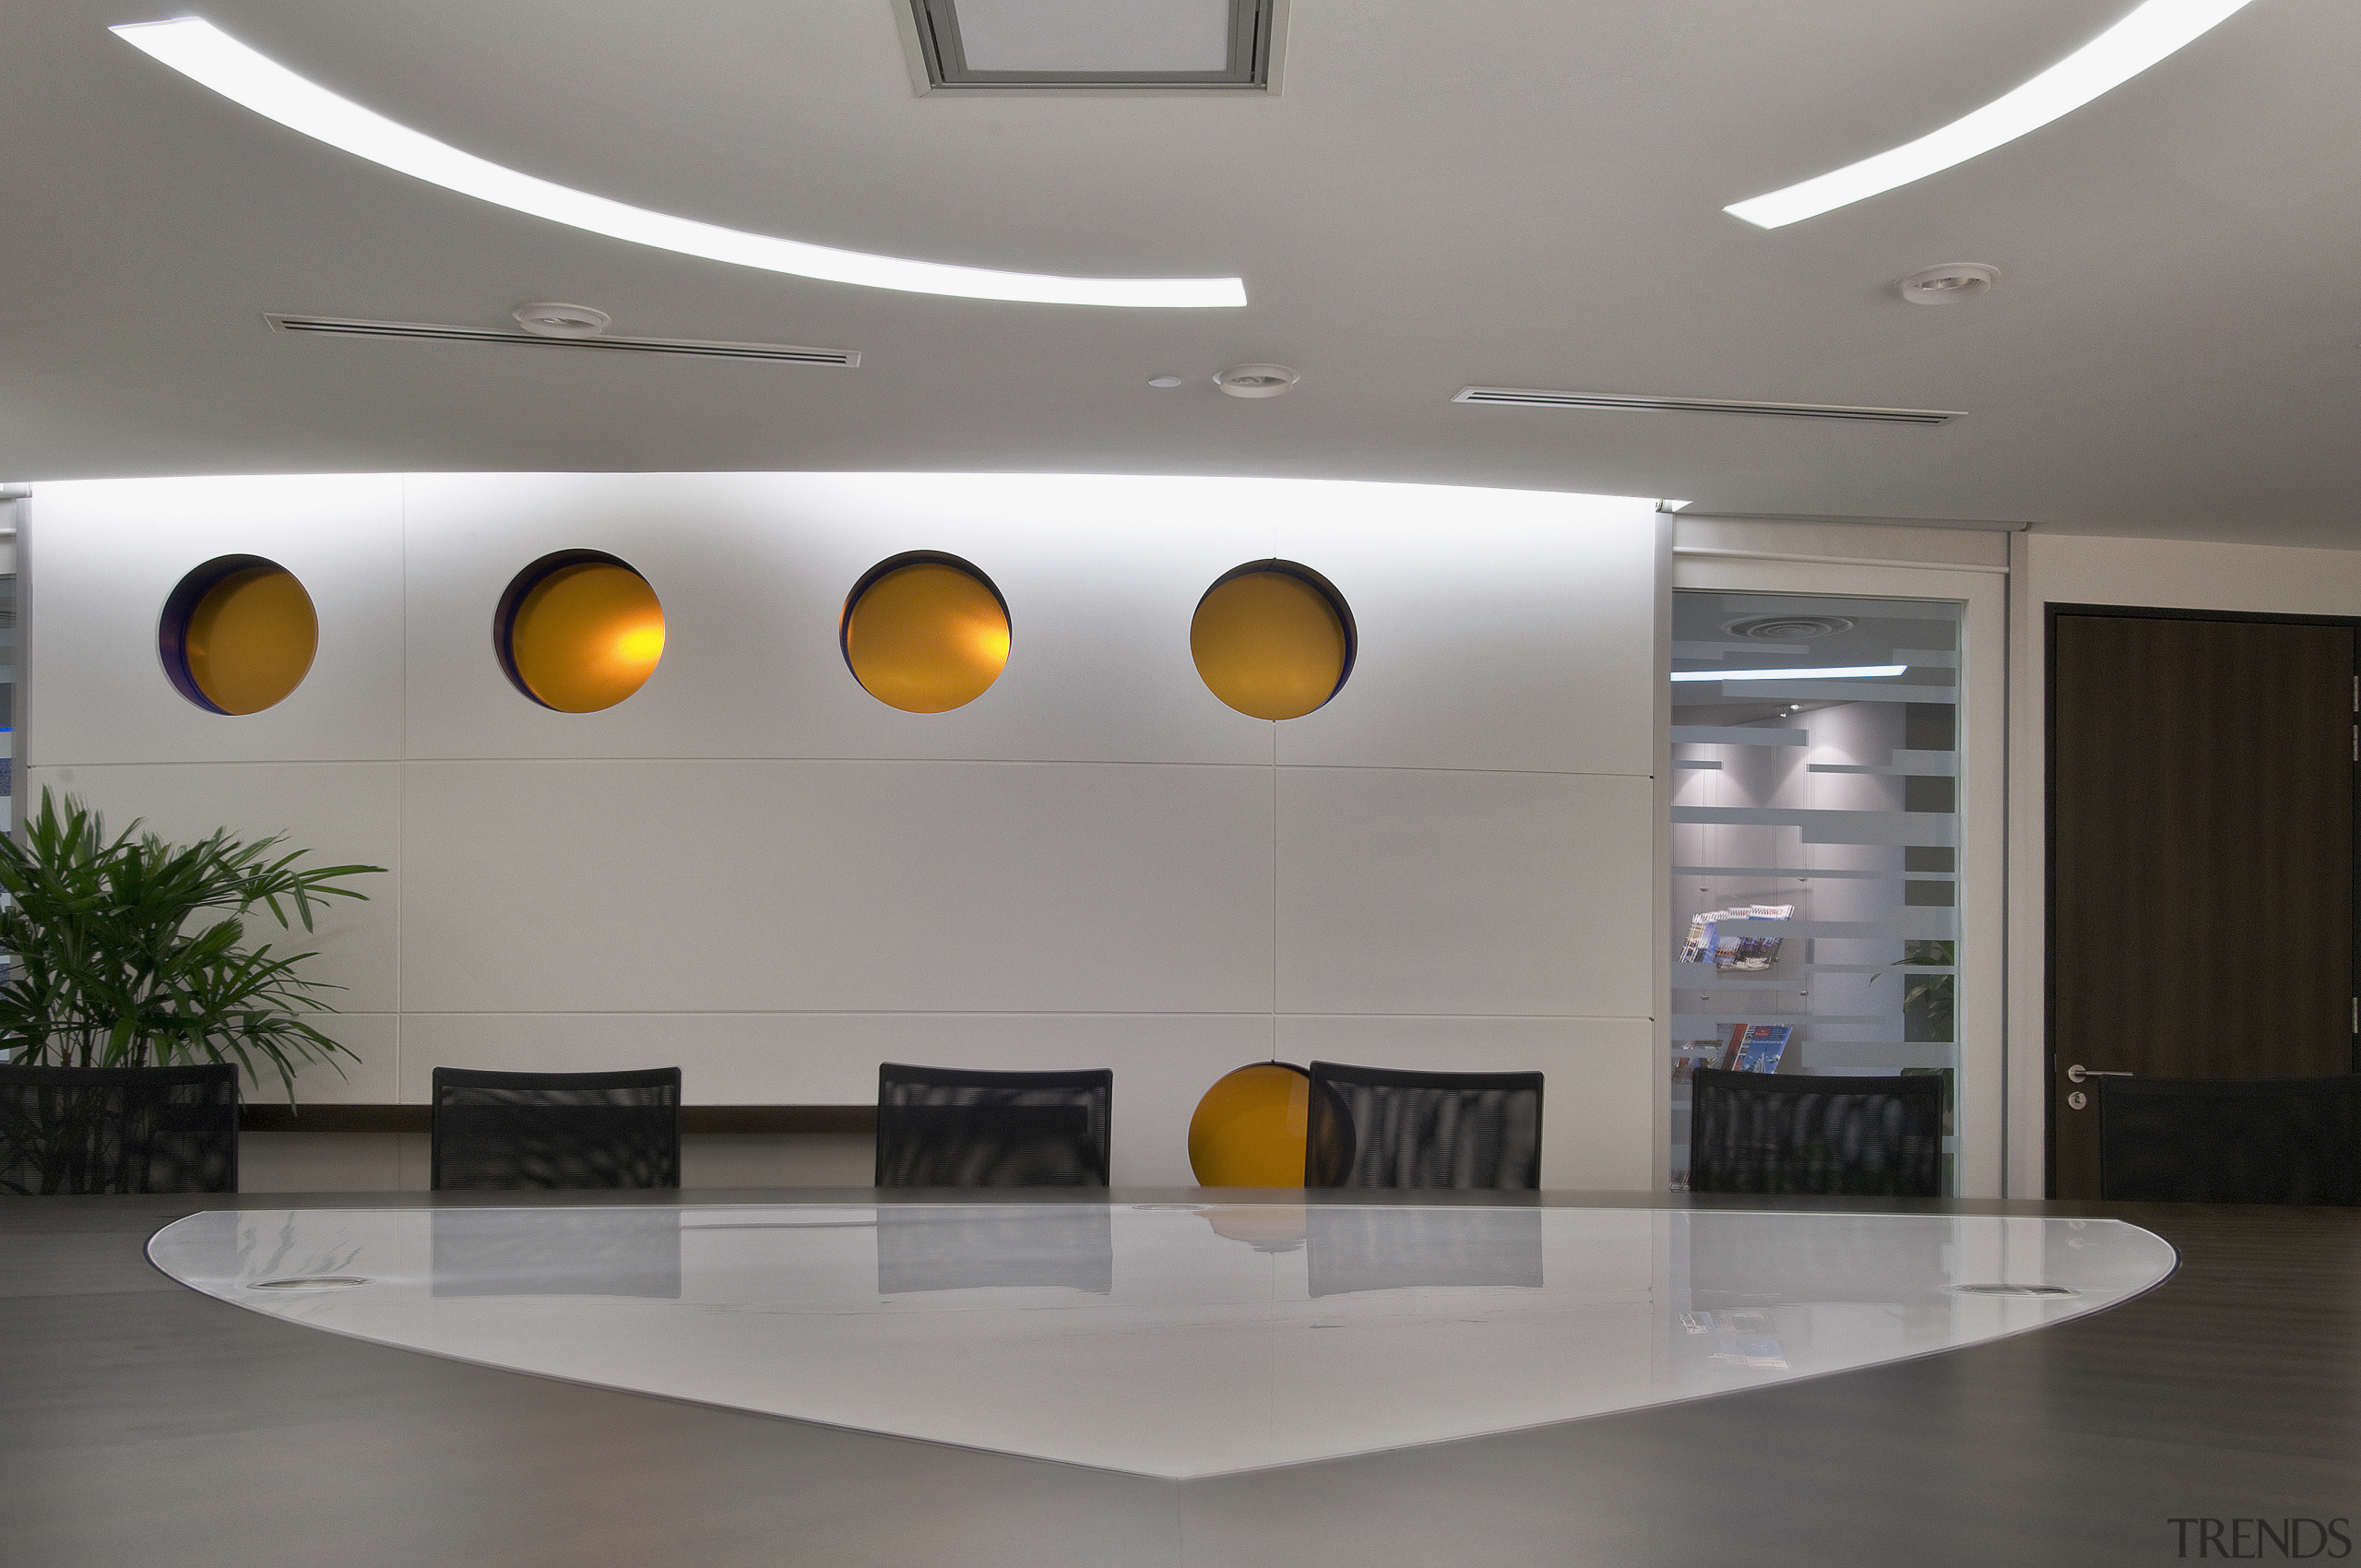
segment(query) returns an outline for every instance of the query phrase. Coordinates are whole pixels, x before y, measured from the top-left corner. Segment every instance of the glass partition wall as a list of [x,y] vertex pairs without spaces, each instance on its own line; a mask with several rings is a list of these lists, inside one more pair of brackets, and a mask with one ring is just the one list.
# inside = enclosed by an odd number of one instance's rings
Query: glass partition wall
[[1959,1042],[1954,1021],[1959,967],[1961,601],[1689,590],[1674,594],[1671,707],[1672,978],[1670,1186],[1688,1189],[1690,1075],[1699,1064],[1821,1075],[1940,1075],[1945,1081],[1944,1189],[1957,1192]]

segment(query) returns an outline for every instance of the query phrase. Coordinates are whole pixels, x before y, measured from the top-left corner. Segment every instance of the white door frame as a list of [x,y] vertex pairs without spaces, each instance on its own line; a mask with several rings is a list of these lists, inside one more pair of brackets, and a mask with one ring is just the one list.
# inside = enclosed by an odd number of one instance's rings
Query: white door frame
[[[2006,567],[1860,564],[1826,561],[1752,559],[1716,553],[1687,553],[1676,547],[1671,579],[1673,588],[1954,600],[1965,606],[1962,631],[1958,908],[1964,956],[1958,984],[1958,1194],[1964,1197],[2041,1196],[2010,1177],[2025,1170],[2023,1147],[2029,1136],[2038,1171],[2042,1130],[2010,1116],[2013,1054],[2008,1026],[2008,897],[2009,576]],[[1660,1081],[1659,1148],[1669,1134],[1669,1092]],[[1669,982],[1658,1004],[1665,1027],[1658,1061],[1669,1052]],[[1659,887],[1670,886],[1669,859],[1658,866]]]

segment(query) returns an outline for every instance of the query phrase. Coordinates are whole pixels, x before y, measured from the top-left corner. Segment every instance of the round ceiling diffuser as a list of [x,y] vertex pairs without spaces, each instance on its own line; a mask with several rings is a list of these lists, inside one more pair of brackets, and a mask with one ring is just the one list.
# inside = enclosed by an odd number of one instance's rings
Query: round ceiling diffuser
[[1749,617],[1725,624],[1723,630],[1728,635],[1758,640],[1780,642],[1804,642],[1852,631],[1856,621],[1843,617],[1786,613]]

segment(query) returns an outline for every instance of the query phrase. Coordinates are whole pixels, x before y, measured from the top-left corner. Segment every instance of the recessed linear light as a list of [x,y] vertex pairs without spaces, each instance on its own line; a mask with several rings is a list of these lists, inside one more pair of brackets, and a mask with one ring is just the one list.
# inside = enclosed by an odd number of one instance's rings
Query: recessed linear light
[[153,58],[256,113],[342,150],[457,192],[575,228],[678,253],[801,277],[936,295],[1046,303],[1156,308],[1238,307],[1247,303],[1240,279],[1097,279],[1016,273],[865,254],[730,229],[636,208],[524,174],[451,147],[332,93],[231,38],[201,18],[183,18],[110,29]]
[[1675,683],[1797,679],[1880,678],[1898,676],[1906,672],[1906,664],[1850,667],[1796,667],[1785,669],[1723,671],[1707,670],[1674,671],[1669,677]]
[[1725,211],[1765,229],[1781,227],[1870,196],[1955,166],[2058,119],[2165,59],[2245,6],[2249,0],[2146,0],[2116,25],[2056,65],[2004,96],[1919,138],[1815,178],[1726,207]]

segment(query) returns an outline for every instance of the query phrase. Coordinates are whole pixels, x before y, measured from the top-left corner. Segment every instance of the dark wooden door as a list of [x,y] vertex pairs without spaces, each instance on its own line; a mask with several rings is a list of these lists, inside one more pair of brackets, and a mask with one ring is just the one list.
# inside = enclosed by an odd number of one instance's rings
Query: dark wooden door
[[2058,610],[2050,621],[2049,1069],[2053,1195],[2097,1196],[2096,1123],[2094,1085],[2069,1081],[2070,1068],[2190,1078],[2306,1076],[2353,1071],[2355,1019],[2354,836],[2356,676],[2354,624]]

